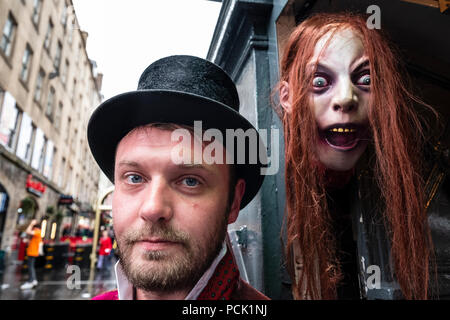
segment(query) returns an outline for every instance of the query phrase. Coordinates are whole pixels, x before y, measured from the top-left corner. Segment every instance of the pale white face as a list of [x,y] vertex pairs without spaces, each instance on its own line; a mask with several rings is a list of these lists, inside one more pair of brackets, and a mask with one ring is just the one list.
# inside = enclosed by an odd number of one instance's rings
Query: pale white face
[[311,92],[312,100],[311,106],[315,116],[319,132],[319,138],[316,151],[322,164],[330,169],[338,171],[345,171],[353,168],[367,147],[368,141],[368,113],[370,93],[370,80],[369,61],[366,55],[362,41],[355,32],[350,29],[345,29],[336,33],[325,48],[326,43],[330,36],[330,32],[320,39],[315,48],[314,55],[308,66],[312,68],[317,61],[317,69],[313,80]]

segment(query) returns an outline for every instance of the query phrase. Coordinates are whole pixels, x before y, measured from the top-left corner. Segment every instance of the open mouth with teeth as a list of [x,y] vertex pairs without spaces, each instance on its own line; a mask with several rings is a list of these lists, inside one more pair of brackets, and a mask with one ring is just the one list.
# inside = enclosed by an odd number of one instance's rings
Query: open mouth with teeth
[[343,151],[348,151],[353,150],[357,146],[359,141],[365,137],[367,131],[365,126],[354,124],[349,123],[347,124],[336,124],[329,126],[324,129],[319,129],[320,135],[323,140],[331,147],[338,150]]

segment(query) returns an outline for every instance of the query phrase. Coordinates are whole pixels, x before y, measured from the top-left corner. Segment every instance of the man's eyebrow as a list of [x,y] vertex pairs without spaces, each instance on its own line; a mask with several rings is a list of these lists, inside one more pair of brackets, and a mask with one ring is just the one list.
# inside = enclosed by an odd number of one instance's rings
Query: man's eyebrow
[[[175,165],[176,168],[181,169],[198,169],[203,170],[207,172],[213,172],[209,168],[201,164],[187,164],[181,163],[183,164],[179,164]],[[119,167],[124,166],[139,168],[142,166],[138,163],[138,162],[126,160],[123,160],[117,163]]]
[[140,166],[137,162],[133,161],[123,160],[118,163],[118,166],[127,166],[136,167],[140,167]]
[[197,164],[193,163],[195,164],[183,164],[177,165],[178,168],[183,169],[199,169],[204,170],[208,172],[210,172],[212,171],[203,165],[201,164]]

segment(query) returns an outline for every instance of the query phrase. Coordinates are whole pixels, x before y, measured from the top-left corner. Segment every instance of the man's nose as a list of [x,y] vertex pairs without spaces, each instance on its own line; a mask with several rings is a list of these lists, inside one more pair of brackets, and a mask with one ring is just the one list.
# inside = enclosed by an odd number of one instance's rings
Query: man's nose
[[351,79],[343,79],[337,83],[336,91],[332,101],[331,108],[332,106],[333,111],[340,112],[347,112],[356,111],[358,107],[358,97],[354,89],[355,89]]
[[154,223],[167,221],[172,218],[173,212],[170,199],[171,195],[169,191],[169,187],[167,183],[164,179],[160,178],[153,178],[150,182],[145,195],[144,196],[145,198],[142,202],[140,209],[139,215],[143,220]]

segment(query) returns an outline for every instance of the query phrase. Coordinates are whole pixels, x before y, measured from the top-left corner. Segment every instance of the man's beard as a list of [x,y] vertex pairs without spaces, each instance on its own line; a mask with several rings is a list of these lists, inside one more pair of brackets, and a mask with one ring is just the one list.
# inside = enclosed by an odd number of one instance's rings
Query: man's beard
[[[213,226],[207,230],[208,236],[204,244],[199,243],[188,234],[184,232],[175,230],[169,225],[165,223],[147,224],[141,230],[130,230],[117,238],[118,253],[122,269],[130,282],[136,287],[145,291],[166,293],[193,288],[200,278],[209,267],[220,251],[227,232],[227,219],[222,218]],[[176,251],[154,250],[145,252],[140,259],[132,256],[134,246],[140,239],[154,237],[178,243],[174,246],[181,246]],[[220,215],[227,218],[227,214]],[[141,259],[145,262],[136,262]]]

